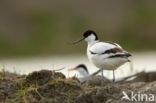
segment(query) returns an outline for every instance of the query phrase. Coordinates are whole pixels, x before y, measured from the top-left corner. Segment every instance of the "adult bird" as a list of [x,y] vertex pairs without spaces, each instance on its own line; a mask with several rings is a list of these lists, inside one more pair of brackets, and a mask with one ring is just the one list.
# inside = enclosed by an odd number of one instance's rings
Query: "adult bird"
[[83,37],[83,38],[73,43],[74,44],[75,44],[83,40],[87,42],[88,46],[87,47],[87,54],[89,61],[95,65],[95,66],[101,70],[101,74],[103,77],[103,70],[112,70],[113,72],[113,84],[115,81],[115,75],[114,71],[119,67],[125,63],[128,62],[130,62],[129,58],[131,55],[131,54],[124,50],[119,44],[111,42],[103,42],[99,41],[97,34],[92,30],[88,30],[84,32]]

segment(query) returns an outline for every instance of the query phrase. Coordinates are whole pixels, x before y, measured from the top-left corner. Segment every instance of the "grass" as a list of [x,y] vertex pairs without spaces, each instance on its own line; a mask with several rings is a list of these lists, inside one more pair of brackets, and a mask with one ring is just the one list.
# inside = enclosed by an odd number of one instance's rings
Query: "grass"
[[[121,97],[123,89],[127,93],[129,93],[129,91],[135,91],[140,90],[144,92],[150,92],[153,91],[152,93],[156,94],[153,88],[155,88],[155,79],[155,75],[153,72],[148,74],[148,73],[141,74],[144,77],[148,78],[148,76],[146,77],[147,74],[150,75],[150,81],[152,77],[153,79],[151,82],[140,82],[140,79],[138,79],[139,81],[138,82],[134,81],[136,82],[130,81],[133,83],[126,83],[126,81],[125,81],[120,84],[120,83],[116,86],[117,85],[112,85],[112,83],[105,83],[105,85],[101,87],[101,85],[93,85],[95,86],[89,85],[84,85],[79,83],[76,79],[68,78],[64,78],[60,73],[52,71],[47,70],[43,70],[36,72],[31,73],[28,75],[24,76],[18,75],[18,78],[14,79],[9,79],[12,78],[5,70],[2,72],[0,72],[1,76],[2,76],[3,80],[0,80],[0,89],[1,87],[0,94],[0,102],[7,103],[32,103],[36,102],[45,103],[61,103],[59,102],[68,103],[87,103],[92,101],[92,103],[96,102],[98,103],[105,102],[111,99],[111,100],[115,101],[120,102]],[[42,84],[39,82],[44,82],[42,81],[46,81]],[[38,78],[39,79],[34,79],[34,77]],[[47,82],[47,79],[46,78],[50,78]],[[149,88],[148,91],[147,91],[147,87]],[[141,78],[139,74],[138,77]],[[153,77],[152,76],[151,74],[153,74]],[[137,78],[137,75],[135,75],[136,77]],[[50,73],[53,72],[55,73]]]
[[33,86],[33,85],[28,86],[30,87],[25,87],[25,86],[21,84],[20,88],[17,93],[16,92],[17,98],[15,100],[21,99],[21,97],[24,102],[25,103],[29,103],[27,99],[27,98],[30,94],[30,92],[35,92],[40,98],[45,99],[38,91],[37,89],[39,88]]

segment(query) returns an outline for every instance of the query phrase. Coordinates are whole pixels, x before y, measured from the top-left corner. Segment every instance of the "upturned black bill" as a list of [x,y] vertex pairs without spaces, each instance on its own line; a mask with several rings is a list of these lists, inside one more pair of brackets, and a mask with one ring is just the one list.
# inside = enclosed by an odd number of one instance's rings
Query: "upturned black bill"
[[79,40],[72,43],[74,45],[84,40],[86,38],[83,38]]

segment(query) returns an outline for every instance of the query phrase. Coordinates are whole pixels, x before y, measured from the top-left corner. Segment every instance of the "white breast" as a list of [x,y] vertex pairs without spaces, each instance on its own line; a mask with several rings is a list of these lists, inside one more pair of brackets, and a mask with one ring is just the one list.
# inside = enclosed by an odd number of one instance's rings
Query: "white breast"
[[[100,42],[93,44],[92,46],[88,45],[87,52],[88,59],[97,67],[101,69],[104,69],[111,70],[115,69],[127,61],[126,59],[118,58],[107,58],[111,55],[114,55],[112,54],[101,54],[103,53],[107,50],[118,47],[118,48],[122,48],[120,46],[108,43]],[[96,54],[94,54],[90,53],[92,52]]]

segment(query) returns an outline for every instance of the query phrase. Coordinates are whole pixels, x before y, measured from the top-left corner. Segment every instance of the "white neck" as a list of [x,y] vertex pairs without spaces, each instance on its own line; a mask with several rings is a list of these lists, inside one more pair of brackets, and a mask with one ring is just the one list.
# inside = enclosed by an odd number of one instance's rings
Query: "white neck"
[[92,77],[86,72],[79,72],[80,76],[79,79],[81,83],[85,81],[87,81]]
[[91,41],[87,42],[88,46],[89,47],[93,45],[98,42],[100,41],[96,40],[95,41]]
[[81,76],[85,77],[89,77],[90,75],[87,73],[80,73]]

